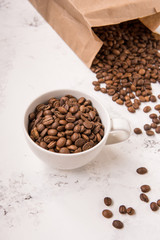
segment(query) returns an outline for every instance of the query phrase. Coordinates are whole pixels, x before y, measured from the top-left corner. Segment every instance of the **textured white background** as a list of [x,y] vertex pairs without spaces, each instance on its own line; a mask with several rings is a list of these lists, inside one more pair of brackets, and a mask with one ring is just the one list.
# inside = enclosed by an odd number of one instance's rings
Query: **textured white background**
[[[54,89],[65,88],[84,90],[95,95],[110,112],[111,117],[126,117],[130,122],[131,128],[140,127],[149,122],[148,114],[143,113],[144,103],[136,114],[129,113],[125,108],[114,103],[109,96],[94,91],[91,83],[95,78],[94,74],[87,68],[42,18],[27,0],[0,0],[0,129],[0,145],[1,149],[0,164],[0,240],[45,240],[64,240],[68,239],[73,240],[89,239],[96,240],[133,240],[137,239],[154,240],[159,240],[160,232],[159,222],[160,218],[160,210],[156,212],[151,211],[148,203],[141,202],[139,198],[140,191],[139,187],[143,184],[149,184],[152,189],[148,194],[150,201],[156,201],[160,196],[160,136],[149,137],[144,134],[138,137],[132,133],[129,141],[111,146],[106,146],[98,157],[90,164],[80,169],[72,171],[61,171],[48,168],[32,153],[25,141],[22,127],[24,110],[31,101],[40,94]],[[105,207],[103,202],[104,196],[110,196],[114,202],[110,208],[114,215],[112,219],[104,219],[100,213]],[[135,216],[120,215],[117,208],[122,204],[135,208],[136,212]],[[112,222],[115,218],[124,221],[124,229],[120,230],[112,228]],[[148,167],[149,172],[145,176],[137,175],[136,169],[142,166]],[[157,83],[153,88],[153,92],[156,96],[160,91],[160,87]]]

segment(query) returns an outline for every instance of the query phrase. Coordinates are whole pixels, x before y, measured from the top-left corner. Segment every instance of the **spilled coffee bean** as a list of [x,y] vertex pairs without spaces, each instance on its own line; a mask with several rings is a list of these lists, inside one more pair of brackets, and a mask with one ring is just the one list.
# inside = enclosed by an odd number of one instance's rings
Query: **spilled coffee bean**
[[140,187],[141,191],[145,193],[150,191],[151,189],[149,185],[143,185]]
[[145,202],[149,202],[149,199],[147,195],[143,193],[140,194],[140,199]]
[[112,203],[112,199],[109,197],[105,197],[104,200],[104,202],[106,206],[110,206]]
[[151,202],[150,205],[151,210],[154,211],[156,211],[160,208],[159,207],[156,202]]
[[122,229],[124,227],[123,223],[119,220],[114,220],[112,224],[115,228],[120,229]]
[[125,206],[123,205],[122,204],[119,208],[119,212],[122,214],[126,214],[127,210]]
[[135,171],[139,174],[143,174],[142,175],[147,173],[148,171],[145,167],[141,167],[139,168]]
[[128,207],[126,211],[127,213],[127,214],[131,215],[135,214],[135,210],[131,207],[129,207],[129,209]]
[[114,215],[113,214],[110,210],[106,209],[102,211],[102,215],[106,218],[110,218]]

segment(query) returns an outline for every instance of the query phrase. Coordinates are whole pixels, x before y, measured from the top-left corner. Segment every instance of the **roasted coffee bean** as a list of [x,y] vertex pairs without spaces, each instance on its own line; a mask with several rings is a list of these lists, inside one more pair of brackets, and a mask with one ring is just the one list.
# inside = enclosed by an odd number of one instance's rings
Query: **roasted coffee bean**
[[155,130],[156,133],[159,134],[160,134],[160,126],[158,126]]
[[145,202],[149,202],[148,196],[146,194],[142,193],[140,195],[140,199]]
[[160,199],[158,201],[157,199],[157,204],[160,208]]
[[82,148],[83,151],[87,150],[93,147],[94,146],[93,142],[89,141],[90,142],[85,143]]
[[65,146],[66,142],[66,138],[62,137],[60,138],[59,138],[57,142],[57,146],[61,148]]
[[140,135],[138,134],[142,134],[142,130],[139,128],[135,128],[134,131],[134,133]]
[[104,202],[106,206],[110,206],[112,203],[112,199],[109,197],[105,197],[104,200]]
[[112,224],[115,228],[120,229],[122,229],[124,227],[123,223],[119,220],[114,220]]
[[42,132],[45,128],[46,127],[42,124],[38,124],[37,127],[38,132]]
[[153,113],[148,116],[152,119],[157,118],[157,114]]
[[146,134],[149,136],[153,136],[154,134],[155,133],[151,130],[147,130],[149,131],[146,131]]
[[156,96],[152,95],[150,97],[150,101],[152,102],[156,102],[157,100]]
[[106,209],[102,211],[102,215],[106,218],[110,218],[114,215],[113,214],[110,210]]
[[79,138],[75,141],[75,145],[78,147],[82,147],[85,143],[86,142],[83,138]]
[[147,131],[151,129],[151,125],[147,124],[144,125],[144,130]]
[[150,205],[151,210],[154,211],[156,211],[160,208],[159,207],[156,202],[151,202]]
[[154,108],[154,109],[159,111],[160,109],[160,104],[157,104]]
[[132,107],[128,107],[128,111],[132,113],[135,113],[135,111],[134,107],[130,106]]
[[151,111],[151,107],[149,106],[147,106],[143,108],[143,110],[145,113],[149,113],[147,112]]
[[158,96],[159,100],[160,98],[160,93]]
[[157,128],[157,124],[155,123],[151,123],[150,127],[151,125],[151,129],[152,128],[156,129]]
[[127,213],[127,214],[131,215],[135,214],[135,210],[131,207],[129,207],[129,209],[128,207],[126,211]]
[[61,149],[60,147],[59,153],[64,153],[65,154],[70,153],[68,148],[64,147],[62,147]]
[[41,147],[45,149],[47,149],[47,146],[46,142],[42,141],[41,140],[40,145]]
[[135,171],[139,174],[145,174],[149,171],[144,167],[141,167],[139,168]]
[[126,214],[126,207],[123,205],[122,204],[119,208],[119,212],[122,214]]
[[145,193],[150,191],[151,189],[149,185],[143,185],[139,188],[141,188],[141,191]]

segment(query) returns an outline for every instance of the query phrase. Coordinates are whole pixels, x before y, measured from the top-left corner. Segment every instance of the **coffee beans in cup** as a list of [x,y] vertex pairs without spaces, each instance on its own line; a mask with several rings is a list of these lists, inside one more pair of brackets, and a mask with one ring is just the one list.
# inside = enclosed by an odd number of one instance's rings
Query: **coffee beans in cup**
[[80,152],[85,151],[93,147],[101,141],[104,135],[104,127],[102,123],[99,115],[96,109],[92,104],[92,102],[82,97],[78,99],[71,95],[67,95],[59,98],[50,98],[47,102],[38,104],[35,108],[33,112],[29,114],[29,120],[28,131],[30,136],[33,141],[41,147],[52,152],[68,154],[69,153],[76,153]]

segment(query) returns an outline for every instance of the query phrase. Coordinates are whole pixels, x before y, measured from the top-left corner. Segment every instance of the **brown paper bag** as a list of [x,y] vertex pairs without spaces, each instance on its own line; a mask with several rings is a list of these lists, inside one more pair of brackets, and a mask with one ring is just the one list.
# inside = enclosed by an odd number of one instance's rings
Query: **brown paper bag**
[[33,5],[44,18],[71,48],[88,67],[90,67],[93,60],[97,53],[100,49],[103,43],[93,32],[92,27],[98,26],[102,26],[116,24],[126,21],[139,18],[148,28],[154,32],[157,32],[157,30],[160,25],[160,0],[95,0],[51,0],[29,0]]

